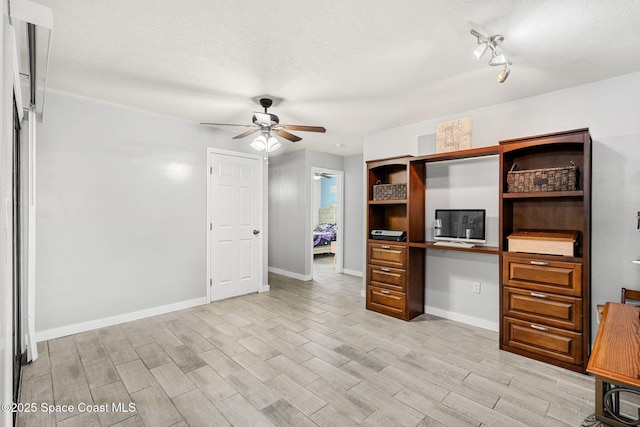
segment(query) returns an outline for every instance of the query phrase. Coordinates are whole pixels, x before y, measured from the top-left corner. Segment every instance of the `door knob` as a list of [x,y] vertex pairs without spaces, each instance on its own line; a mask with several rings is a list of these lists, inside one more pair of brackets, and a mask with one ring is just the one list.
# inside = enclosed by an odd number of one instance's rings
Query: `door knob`
[[253,233],[256,237],[260,232],[260,230],[254,229],[253,232]]

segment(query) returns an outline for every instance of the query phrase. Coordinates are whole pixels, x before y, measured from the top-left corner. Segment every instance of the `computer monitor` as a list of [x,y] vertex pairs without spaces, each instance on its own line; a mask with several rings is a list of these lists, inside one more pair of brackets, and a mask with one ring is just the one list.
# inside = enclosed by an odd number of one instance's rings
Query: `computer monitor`
[[486,243],[485,229],[486,229],[486,209],[435,209],[434,240],[439,241],[464,242],[478,244]]

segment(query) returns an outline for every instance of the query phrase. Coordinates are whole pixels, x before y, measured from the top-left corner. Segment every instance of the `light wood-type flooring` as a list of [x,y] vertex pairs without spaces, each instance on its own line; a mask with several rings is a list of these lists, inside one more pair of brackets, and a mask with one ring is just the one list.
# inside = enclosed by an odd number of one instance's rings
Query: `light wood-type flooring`
[[[39,343],[40,359],[24,368],[20,402],[35,404],[36,412],[20,414],[18,425],[25,426],[307,426],[537,426],[578,426],[594,409],[594,383],[593,378],[498,350],[498,333],[426,315],[408,323],[365,310],[361,278],[332,273],[330,256],[316,270],[313,281],[305,282],[270,274],[271,292],[249,295]],[[43,413],[41,405],[72,405],[74,412],[54,407],[51,414]],[[103,412],[86,412],[87,407]]]

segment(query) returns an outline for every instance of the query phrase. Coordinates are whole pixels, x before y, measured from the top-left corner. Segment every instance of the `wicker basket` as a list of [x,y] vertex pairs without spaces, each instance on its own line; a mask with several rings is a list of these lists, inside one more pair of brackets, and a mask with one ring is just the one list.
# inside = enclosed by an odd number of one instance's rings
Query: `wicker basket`
[[507,191],[511,193],[528,192],[572,191],[577,189],[577,184],[578,166],[571,160],[569,167],[551,168],[517,171],[517,166],[515,163],[507,175]]
[[374,186],[373,184],[373,200],[405,200],[407,197],[407,183],[395,184],[382,184],[378,180]]

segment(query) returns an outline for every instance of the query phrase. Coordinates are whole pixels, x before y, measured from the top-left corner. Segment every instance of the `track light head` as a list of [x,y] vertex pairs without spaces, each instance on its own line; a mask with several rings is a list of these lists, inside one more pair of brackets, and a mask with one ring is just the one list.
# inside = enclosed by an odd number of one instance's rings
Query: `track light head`
[[489,65],[492,66],[506,65],[511,63],[506,57],[504,54],[498,54],[494,50],[494,53],[490,61],[489,60]]
[[506,64],[505,63],[505,68],[498,73],[497,80],[499,83],[504,83],[504,82],[508,77],[510,73],[510,70]]
[[475,56],[478,60],[480,60],[487,50],[488,46],[488,42],[482,42],[478,44],[478,45],[474,50],[473,52]]

